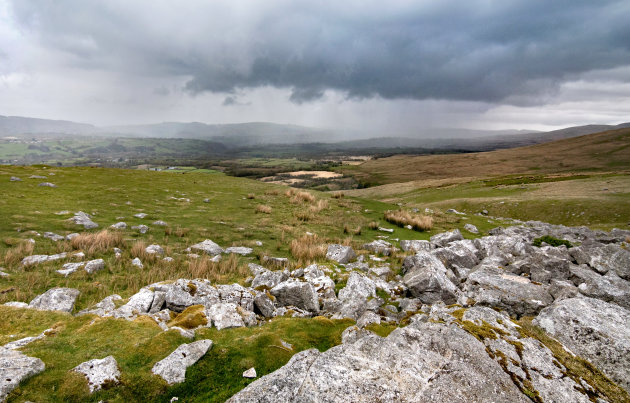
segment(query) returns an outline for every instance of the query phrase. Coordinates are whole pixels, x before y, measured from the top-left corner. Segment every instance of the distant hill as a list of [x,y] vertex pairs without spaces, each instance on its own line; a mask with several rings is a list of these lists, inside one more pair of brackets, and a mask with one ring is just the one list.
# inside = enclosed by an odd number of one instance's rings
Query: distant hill
[[82,135],[93,134],[97,129],[94,125],[61,120],[54,120],[33,118],[12,116],[0,116],[0,135],[6,136],[13,135],[38,134],[63,134]]
[[548,132],[537,132],[529,130],[477,130],[449,128],[420,129],[416,131],[403,133],[368,130],[340,129],[321,129],[295,125],[264,122],[255,122],[231,124],[209,124],[198,122],[167,122],[154,124],[99,127],[89,124],[58,120],[0,116],[0,136],[14,136],[23,137],[36,136],[52,138],[57,137],[83,135],[111,138],[130,137],[153,138],[180,138],[212,141],[232,148],[249,147],[261,145],[296,144],[310,144],[314,143],[334,145],[326,148],[338,150],[342,149],[355,150],[410,150],[447,150],[471,152],[515,147],[535,144],[630,126],[630,122],[619,125],[592,125],[572,127]]
[[[624,128],[553,141],[531,146],[468,154],[426,155],[416,156],[400,155],[368,161],[360,165],[342,168],[343,172],[353,176],[363,183],[374,185],[425,180],[464,178],[517,174],[532,174],[595,171],[617,171],[630,169],[630,128]],[[558,135],[569,135],[564,132]]]

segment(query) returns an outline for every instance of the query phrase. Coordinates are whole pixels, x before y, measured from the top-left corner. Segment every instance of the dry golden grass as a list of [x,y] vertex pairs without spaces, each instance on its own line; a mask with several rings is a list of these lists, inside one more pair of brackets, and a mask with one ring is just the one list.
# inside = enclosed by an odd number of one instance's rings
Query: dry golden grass
[[272,207],[271,207],[267,205],[257,205],[255,209],[255,213],[271,214],[272,212]]
[[124,243],[122,234],[118,232],[111,232],[107,230],[104,230],[97,233],[91,233],[81,234],[73,238],[70,243],[73,249],[77,250],[81,250],[88,256],[109,251],[115,247],[120,247],[124,246]]
[[307,222],[307,221],[311,221],[314,217],[313,218],[313,213],[309,211],[298,211],[294,213],[294,217],[300,221]]
[[309,211],[314,214],[316,214],[322,211],[323,210],[328,208],[328,201],[323,199],[321,199],[317,201],[317,203],[309,207]]
[[290,252],[297,261],[299,265],[305,264],[309,264],[317,260],[325,257],[327,249],[327,245],[323,242],[320,239],[317,235],[305,235],[297,239],[293,239],[290,244]]
[[346,195],[342,192],[335,192],[333,193],[332,193],[331,197],[337,199],[343,198]]
[[21,241],[15,246],[7,250],[7,251],[3,260],[4,264],[8,266],[16,264],[20,262],[24,257],[32,255],[34,250],[34,244],[30,242],[26,241]]
[[184,228],[178,227],[174,229],[170,228],[172,227],[168,227],[163,231],[165,231],[165,235],[174,235],[181,238],[185,237],[190,231],[188,228]]
[[270,189],[272,190],[267,190],[263,193],[266,195],[275,196],[279,195],[279,191],[276,189]]
[[292,195],[291,200],[290,198],[291,203],[297,204],[298,203],[311,203],[315,201],[315,197],[310,193],[305,191],[300,191]]
[[246,198],[249,199],[255,199],[255,195],[252,193],[248,193],[250,194],[247,194]]
[[379,227],[379,223],[375,221],[373,221],[368,224],[368,228],[372,230],[377,230]]
[[132,257],[138,257],[143,263],[156,263],[158,256],[157,254],[147,253],[145,249],[148,246],[146,242],[141,240],[137,240],[133,245],[130,251]]
[[409,225],[414,229],[418,231],[427,231],[432,229],[433,225],[433,218],[429,216],[417,215],[412,214],[407,211],[401,210],[395,211],[386,211],[384,214],[384,219],[389,222],[398,226],[403,227]]
[[188,270],[190,277],[195,278],[209,279],[210,281],[215,282],[224,283],[225,281],[233,279],[237,277],[245,277],[249,272],[247,265],[240,265],[238,257],[232,254],[218,262],[212,262],[210,257],[206,256],[189,261],[188,266]]
[[355,228],[351,228],[348,224],[344,225],[344,234],[355,235],[361,235],[361,232],[362,228],[360,225]]

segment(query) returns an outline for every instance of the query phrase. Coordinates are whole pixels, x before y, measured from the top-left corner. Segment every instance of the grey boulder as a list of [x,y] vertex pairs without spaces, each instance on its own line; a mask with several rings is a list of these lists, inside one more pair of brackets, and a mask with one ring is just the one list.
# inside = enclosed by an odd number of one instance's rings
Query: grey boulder
[[533,323],[541,328],[564,344],[574,353],[587,359],[626,390],[630,390],[630,312],[614,304],[587,297],[565,299],[557,302],[541,311]]
[[84,362],[75,367],[73,371],[83,374],[87,380],[90,393],[100,390],[106,383],[111,384],[117,384],[120,379],[120,372],[118,368],[118,365],[114,357],[110,355],[102,359],[95,359]]
[[81,225],[86,229],[93,229],[98,227],[98,224],[93,221],[92,220],[90,215],[84,212],[80,211],[73,214],[75,215],[68,220],[70,221],[77,225]]
[[0,402],[4,402],[10,392],[14,390],[23,380],[43,372],[45,368],[44,362],[40,358],[29,357],[22,353],[11,349],[0,347]]
[[80,290],[69,288],[53,288],[35,298],[29,303],[29,307],[39,310],[71,312],[73,310],[75,302],[80,293]]
[[283,306],[293,306],[312,312],[319,312],[319,300],[318,295],[313,286],[307,282],[301,282],[294,279],[290,279],[278,284],[270,290],[270,294],[274,296],[278,305]]
[[436,234],[430,238],[430,242],[435,245],[441,247],[447,246],[450,242],[459,241],[464,239],[459,229],[454,229],[454,230],[442,233]]
[[401,249],[405,252],[421,252],[419,251],[429,252],[434,247],[429,241],[423,240],[401,240],[400,243]]
[[201,358],[205,355],[209,348],[213,345],[211,340],[206,339],[197,341],[189,344],[182,344],[168,356],[154,365],[152,369],[152,373],[161,377],[170,385],[186,381],[185,380],[186,369],[197,362]]
[[337,262],[343,264],[347,263],[356,258],[356,254],[352,247],[338,244],[330,244],[327,249],[326,258]]
[[202,252],[213,256],[222,254],[224,251],[220,246],[211,240],[204,240],[204,241],[191,246],[190,249],[194,251]]
[[424,252],[419,252],[418,254],[408,257],[404,260],[403,267],[406,273],[402,281],[407,287],[412,296],[427,304],[432,304],[438,301],[442,301],[449,305],[456,302],[459,294],[459,290],[447,276],[447,270],[440,260],[430,253]]

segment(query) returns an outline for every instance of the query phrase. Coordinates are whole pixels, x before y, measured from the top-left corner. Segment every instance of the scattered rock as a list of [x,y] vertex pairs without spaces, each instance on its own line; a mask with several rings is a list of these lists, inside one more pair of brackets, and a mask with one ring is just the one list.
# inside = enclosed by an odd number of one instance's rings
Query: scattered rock
[[401,240],[400,243],[401,249],[406,252],[418,252],[422,251],[426,252],[430,252],[433,246],[429,241],[423,240]]
[[103,259],[97,259],[89,261],[85,264],[84,269],[88,274],[91,274],[97,271],[101,270],[105,268],[105,263]]
[[453,229],[455,230],[434,235],[430,238],[430,242],[436,246],[443,247],[447,246],[450,242],[459,241],[464,239],[459,229]]
[[31,266],[37,264],[66,258],[66,252],[61,252],[63,253],[52,255],[34,255],[23,258],[21,262],[22,266]]
[[158,221],[155,221],[151,224],[158,226],[162,226],[164,227],[169,225],[164,221],[160,220],[156,220]]
[[165,253],[163,248],[159,245],[155,244],[151,244],[153,245],[150,245],[145,248],[145,252],[149,254],[155,254],[162,255]]
[[127,224],[126,223],[121,221],[121,222],[116,223],[111,225],[110,228],[117,229],[125,229],[127,228]]
[[138,214],[134,214],[134,217],[141,219],[145,218],[148,215],[145,213],[136,213]]
[[448,304],[452,304],[456,302],[459,294],[459,289],[448,279],[446,267],[436,257],[429,253],[425,252],[420,252],[415,255],[405,258],[403,265],[403,270],[405,274],[403,282],[408,288],[411,295],[417,298],[424,303],[431,304],[439,301],[443,301]]
[[228,254],[238,254],[244,256],[251,254],[253,251],[253,249],[248,247],[244,247],[240,246],[242,247],[229,247],[225,249],[225,253]]
[[172,353],[164,359],[156,363],[152,369],[152,373],[161,377],[170,385],[186,381],[185,380],[186,369],[198,361],[211,348],[212,344],[211,340],[206,339],[197,341],[189,344],[182,344]]
[[70,221],[77,225],[82,225],[86,229],[93,229],[98,227],[98,224],[91,220],[91,216],[86,213],[80,211],[73,214],[75,215],[68,220]]
[[382,232],[393,233],[394,231],[394,229],[382,227],[378,227],[378,230]]
[[150,228],[146,225],[142,224],[143,225],[133,226],[132,225],[131,229],[136,230],[143,234],[145,234],[149,229]]
[[50,239],[56,242],[61,241],[65,239],[65,237],[51,232],[44,232],[43,237],[46,238]]
[[356,258],[356,254],[352,247],[338,244],[330,244],[327,249],[326,258],[337,262],[343,264],[345,264]]
[[137,257],[131,261],[131,263],[132,265],[142,269],[144,267],[142,261]]
[[116,360],[111,355],[101,359],[95,359],[84,362],[75,367],[73,371],[83,374],[87,378],[90,393],[100,390],[105,384],[118,384],[121,376]]
[[307,282],[303,282],[293,279],[289,279],[278,284],[269,291],[275,297],[277,302],[281,306],[293,306],[312,312],[319,312],[319,302],[317,293],[311,284]]
[[246,378],[256,378],[257,376],[256,371],[254,367],[251,368],[243,372],[243,377]]
[[14,390],[23,380],[43,372],[45,368],[44,362],[40,358],[29,357],[22,353],[11,349],[0,347],[0,402],[4,402],[10,392]]
[[207,239],[200,243],[191,246],[190,249],[196,251],[202,252],[211,255],[219,255],[225,251],[221,247],[211,240]]
[[376,240],[365,244],[361,247],[364,249],[387,256],[392,255],[390,254],[396,250],[392,245],[392,244],[386,241],[382,240]]
[[71,274],[83,267],[85,264],[85,262],[81,262],[77,263],[65,263],[62,267],[62,269],[57,270],[57,273],[64,275],[66,277]]
[[11,182],[20,181],[22,181],[21,178],[13,176],[11,176],[10,179]]
[[55,188],[58,186],[53,183],[48,182],[44,182],[42,183],[41,183],[37,186],[44,187],[48,187]]
[[464,229],[469,232],[473,234],[479,234],[479,231],[475,225],[468,223],[464,225]]
[[73,310],[75,302],[80,292],[79,290],[68,288],[53,288],[36,297],[30,302],[29,307],[39,310],[71,312]]

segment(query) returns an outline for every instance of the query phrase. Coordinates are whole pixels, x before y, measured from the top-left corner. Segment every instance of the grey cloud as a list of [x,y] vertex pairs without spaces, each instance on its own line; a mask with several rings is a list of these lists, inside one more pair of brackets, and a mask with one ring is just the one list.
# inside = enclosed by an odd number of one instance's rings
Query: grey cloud
[[[12,8],[17,21],[41,43],[66,55],[66,62],[86,68],[114,70],[129,74],[184,76],[190,77],[184,88],[193,95],[205,91],[232,94],[242,90],[268,86],[291,89],[290,101],[298,104],[321,98],[327,89],[337,90],[354,99],[379,97],[386,99],[440,99],[533,105],[541,103],[555,94],[560,84],[594,70],[603,71],[630,65],[630,3],[624,0],[560,0],[556,1],[526,0],[503,2],[474,1],[406,2],[304,2],[278,1],[253,2],[235,1],[229,3],[190,1],[177,9],[155,1],[58,1],[53,8],[43,1],[13,0]],[[237,100],[228,96],[225,105]]]

